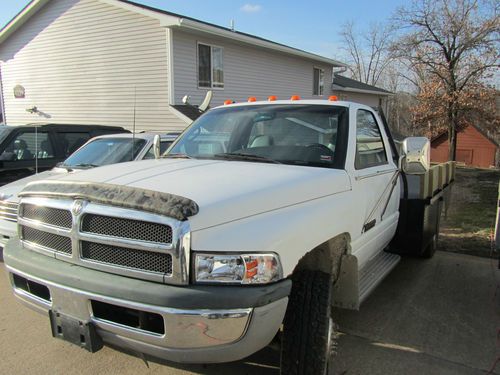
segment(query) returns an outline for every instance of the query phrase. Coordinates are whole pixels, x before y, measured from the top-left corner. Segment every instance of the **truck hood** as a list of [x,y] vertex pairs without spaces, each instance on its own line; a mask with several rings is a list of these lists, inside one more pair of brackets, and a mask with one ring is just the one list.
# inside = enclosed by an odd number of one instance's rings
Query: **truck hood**
[[200,208],[198,214],[189,218],[192,230],[198,230],[293,205],[350,190],[350,179],[345,171],[333,169],[248,162],[189,159],[163,159],[124,163],[119,165],[100,167],[72,175],[67,175],[60,180],[69,181],[83,181],[123,185],[183,196],[196,202]]

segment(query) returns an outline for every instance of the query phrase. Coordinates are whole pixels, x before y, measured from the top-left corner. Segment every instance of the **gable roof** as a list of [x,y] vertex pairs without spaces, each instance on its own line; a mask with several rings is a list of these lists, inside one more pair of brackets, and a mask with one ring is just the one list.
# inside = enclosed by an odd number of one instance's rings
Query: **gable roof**
[[[497,148],[500,147],[500,144],[485,131],[480,127],[474,124],[470,124],[470,125],[463,126],[456,131],[459,132],[464,130],[468,127],[471,126],[477,130],[481,135],[497,147]],[[445,142],[447,140],[448,130],[445,130],[437,135],[431,139],[431,144],[437,142],[441,142],[443,137],[444,139]]]
[[334,76],[332,83],[332,88],[333,90],[354,92],[374,94],[385,96],[393,95],[393,93],[378,87],[371,85],[346,77],[336,73]]
[[[129,0],[97,0],[99,1],[137,13],[160,20],[160,26],[192,30],[206,33],[273,50],[288,54],[297,56],[328,64],[337,67],[347,67],[344,63],[302,50],[272,41],[253,35],[241,32],[186,16],[174,13],[137,3]],[[32,0],[29,4],[18,13],[5,27],[0,30],[0,44],[1,44],[39,10],[51,0]]]

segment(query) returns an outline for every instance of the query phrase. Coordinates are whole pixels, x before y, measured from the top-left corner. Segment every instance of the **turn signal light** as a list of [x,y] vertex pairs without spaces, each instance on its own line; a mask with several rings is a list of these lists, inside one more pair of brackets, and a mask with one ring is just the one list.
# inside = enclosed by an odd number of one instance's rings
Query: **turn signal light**
[[256,97],[249,97],[248,100],[248,102],[256,102],[257,101]]
[[328,100],[331,101],[338,101],[338,97],[334,95],[331,96],[330,95]]
[[300,100],[301,99],[299,95],[292,95],[290,99],[292,101]]

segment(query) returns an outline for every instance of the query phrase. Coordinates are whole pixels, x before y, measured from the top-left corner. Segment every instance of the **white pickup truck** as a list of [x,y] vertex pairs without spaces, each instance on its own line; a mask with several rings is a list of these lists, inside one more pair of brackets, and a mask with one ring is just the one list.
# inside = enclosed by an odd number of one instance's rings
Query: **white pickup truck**
[[3,252],[14,294],[30,307],[49,315],[53,335],[95,352],[105,343],[176,362],[205,363],[235,361],[254,353],[279,336],[282,350],[281,369],[283,374],[325,374],[334,361],[335,326],[332,305],[354,310],[399,261],[399,253],[430,257],[434,252],[443,202],[454,176],[453,163],[429,167],[429,142],[424,138],[406,138],[401,158],[386,126],[372,108],[355,103],[330,100],[269,101],[229,104],[210,110],[193,123],[170,148],[166,158],[103,167],[68,176],[63,180],[34,182],[21,191],[18,225],[19,239],[10,240]]

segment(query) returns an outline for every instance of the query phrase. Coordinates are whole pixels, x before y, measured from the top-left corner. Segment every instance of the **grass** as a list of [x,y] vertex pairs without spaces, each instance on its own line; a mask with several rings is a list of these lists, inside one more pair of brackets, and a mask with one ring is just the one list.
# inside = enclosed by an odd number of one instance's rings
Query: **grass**
[[447,214],[442,221],[439,242],[439,249],[442,250],[489,257],[492,256],[492,239],[495,223],[498,200],[498,188],[500,177],[500,171],[483,169],[457,167],[455,183],[452,188],[451,201]]

